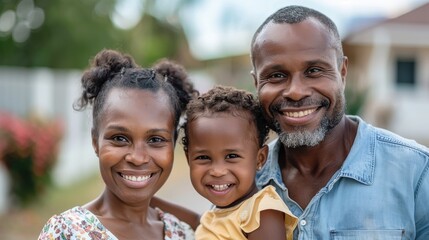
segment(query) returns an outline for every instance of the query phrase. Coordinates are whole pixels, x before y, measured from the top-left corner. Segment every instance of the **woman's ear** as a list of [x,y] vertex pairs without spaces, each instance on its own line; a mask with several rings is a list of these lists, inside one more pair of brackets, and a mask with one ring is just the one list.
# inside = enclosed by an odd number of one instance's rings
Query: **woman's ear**
[[98,150],[99,152],[98,145],[98,137],[95,130],[92,127],[91,131],[92,145],[95,153],[98,158]]
[[258,171],[262,168],[266,161],[268,156],[268,147],[267,145],[263,145],[259,150],[258,152],[257,161],[257,166],[256,166]]

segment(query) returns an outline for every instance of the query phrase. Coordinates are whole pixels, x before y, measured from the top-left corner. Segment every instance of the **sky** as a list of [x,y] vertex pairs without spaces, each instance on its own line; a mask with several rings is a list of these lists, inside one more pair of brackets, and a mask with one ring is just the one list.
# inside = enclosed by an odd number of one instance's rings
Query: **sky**
[[[367,0],[233,0],[197,0],[191,5],[187,6],[179,11],[179,20],[182,24],[192,53],[197,59],[205,60],[229,56],[240,55],[248,52],[252,35],[262,22],[272,13],[282,7],[289,5],[300,5],[313,8],[323,13],[332,19],[336,23],[342,38],[347,34],[349,25],[353,19],[378,18],[390,18],[398,16],[429,1],[429,0],[391,0],[387,1]],[[120,27],[129,28],[139,21],[142,5],[140,0],[123,0],[118,7],[119,18],[113,18],[115,24]],[[164,11],[168,12],[169,7],[173,6],[177,0],[157,0]]]

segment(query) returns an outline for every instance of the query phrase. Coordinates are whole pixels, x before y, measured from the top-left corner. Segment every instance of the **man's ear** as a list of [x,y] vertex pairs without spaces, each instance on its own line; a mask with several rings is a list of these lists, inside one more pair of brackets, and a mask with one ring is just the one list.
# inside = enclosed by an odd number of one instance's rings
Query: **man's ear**
[[253,78],[254,82],[254,85],[257,90],[258,84],[258,83],[256,75],[254,70],[251,70],[250,73]]
[[269,149],[267,145],[263,145],[259,150],[258,152],[257,161],[257,170],[260,170],[263,166],[267,160],[268,155],[268,151]]
[[340,71],[343,83],[345,86],[347,73],[348,64],[348,60],[347,56],[343,56],[343,59]]
[[94,129],[93,127],[91,130],[92,145],[94,150],[94,151],[98,158],[98,151],[99,153],[98,144],[98,137],[95,130]]

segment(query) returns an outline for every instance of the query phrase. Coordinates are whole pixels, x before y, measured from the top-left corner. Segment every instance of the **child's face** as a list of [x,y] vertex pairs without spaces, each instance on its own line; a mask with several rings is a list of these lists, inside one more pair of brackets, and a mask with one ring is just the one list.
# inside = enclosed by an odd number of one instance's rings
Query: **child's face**
[[236,203],[237,200],[241,200],[247,198],[250,193],[256,189],[254,182],[257,167],[262,165],[266,159],[267,150],[266,146],[260,149],[258,145],[255,125],[247,118],[223,114],[207,117],[200,117],[188,123],[188,148],[187,157],[190,168],[191,181],[196,191],[215,205],[219,207],[225,207]]

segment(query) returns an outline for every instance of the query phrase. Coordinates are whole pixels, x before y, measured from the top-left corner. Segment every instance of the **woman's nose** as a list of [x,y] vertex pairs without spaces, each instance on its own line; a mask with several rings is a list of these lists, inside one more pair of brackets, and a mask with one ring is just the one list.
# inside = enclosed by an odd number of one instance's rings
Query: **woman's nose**
[[130,152],[125,156],[125,160],[126,160],[134,164],[135,165],[140,165],[148,162],[150,158],[143,146],[135,145],[131,148],[130,147]]

